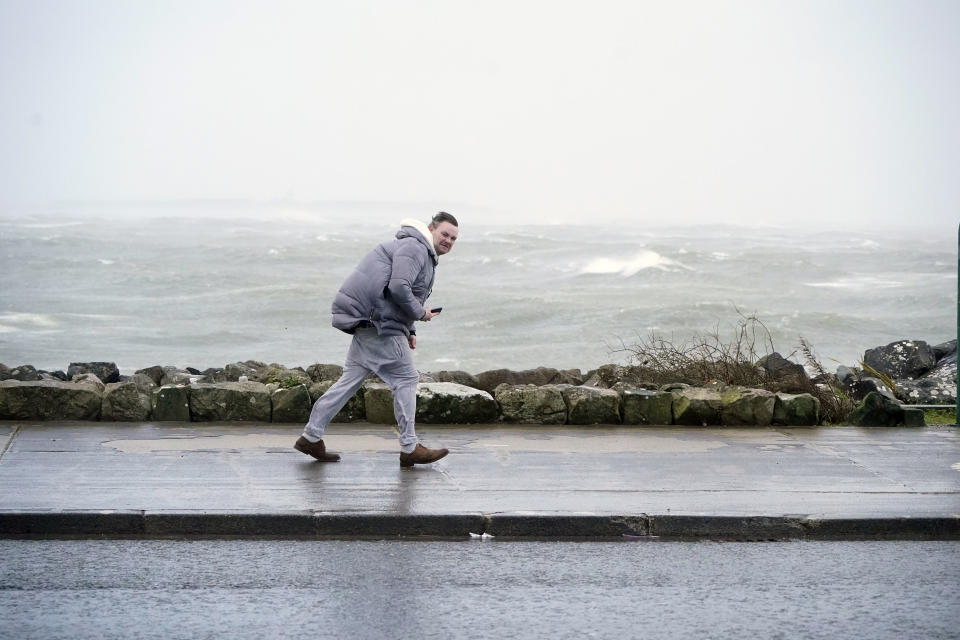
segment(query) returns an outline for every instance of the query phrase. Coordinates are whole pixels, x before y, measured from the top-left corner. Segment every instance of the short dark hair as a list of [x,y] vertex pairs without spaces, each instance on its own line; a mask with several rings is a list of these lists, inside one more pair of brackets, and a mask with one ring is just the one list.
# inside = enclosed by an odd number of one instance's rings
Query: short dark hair
[[459,227],[458,223],[456,219],[452,214],[443,211],[439,211],[431,220],[430,226],[435,228],[445,221],[451,224],[456,227]]

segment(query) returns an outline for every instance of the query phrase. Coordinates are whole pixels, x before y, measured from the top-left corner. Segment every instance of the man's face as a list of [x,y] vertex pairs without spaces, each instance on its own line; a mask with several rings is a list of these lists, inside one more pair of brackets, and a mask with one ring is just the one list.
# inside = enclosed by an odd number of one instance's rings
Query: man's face
[[439,256],[448,253],[452,248],[458,237],[458,227],[455,226],[448,222],[442,222],[438,225],[429,227],[433,237],[433,242],[436,253]]

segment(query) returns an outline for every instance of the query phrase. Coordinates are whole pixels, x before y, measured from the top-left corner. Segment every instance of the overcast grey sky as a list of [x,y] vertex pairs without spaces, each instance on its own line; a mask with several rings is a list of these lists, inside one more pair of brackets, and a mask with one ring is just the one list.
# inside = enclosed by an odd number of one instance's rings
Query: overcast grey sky
[[19,215],[27,206],[69,201],[160,201],[186,199],[424,204],[482,216],[548,221],[634,220],[653,224],[693,222],[871,224],[904,221],[932,229],[956,226],[960,201],[960,2],[953,0],[654,2],[641,0],[541,1],[316,1],[312,2],[0,0],[0,215]]

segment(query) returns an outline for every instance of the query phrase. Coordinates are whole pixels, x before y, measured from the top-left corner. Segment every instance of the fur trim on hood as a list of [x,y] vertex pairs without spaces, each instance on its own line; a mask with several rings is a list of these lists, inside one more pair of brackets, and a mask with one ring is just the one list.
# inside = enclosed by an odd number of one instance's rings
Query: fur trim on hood
[[411,227],[420,233],[426,242],[429,253],[435,265],[438,264],[438,257],[434,245],[434,240],[428,226],[423,222],[419,220],[411,218],[405,218],[400,223],[401,228],[406,227]]

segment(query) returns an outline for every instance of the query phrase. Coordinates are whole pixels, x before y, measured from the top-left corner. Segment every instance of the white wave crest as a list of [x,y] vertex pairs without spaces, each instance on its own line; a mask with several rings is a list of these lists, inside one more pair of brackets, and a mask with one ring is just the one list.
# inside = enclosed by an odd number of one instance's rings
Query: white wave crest
[[[10,325],[17,325],[29,327],[45,328],[56,327],[60,324],[50,315],[28,313],[14,312],[8,313],[0,314],[0,322]],[[8,327],[8,330],[18,330],[18,327]]]
[[817,288],[859,290],[878,289],[889,289],[901,287],[905,284],[899,280],[879,278],[868,276],[862,276],[860,277],[841,278],[831,281],[809,282],[803,282],[804,286]]
[[653,251],[646,250],[640,252],[628,259],[597,258],[588,263],[580,270],[580,274],[619,274],[626,277],[634,275],[645,269],[657,269],[665,271],[675,271],[679,269],[691,270],[689,267]]
[[12,225],[25,229],[50,229],[79,226],[86,223],[82,221],[78,221],[76,222],[46,223],[25,223]]

